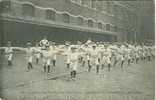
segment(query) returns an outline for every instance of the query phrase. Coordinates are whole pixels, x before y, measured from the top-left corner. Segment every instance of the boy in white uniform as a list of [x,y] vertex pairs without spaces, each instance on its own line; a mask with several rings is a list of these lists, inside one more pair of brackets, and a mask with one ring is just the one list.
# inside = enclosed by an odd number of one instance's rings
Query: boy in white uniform
[[33,62],[33,56],[35,52],[33,47],[31,47],[31,43],[29,42],[28,41],[27,46],[28,46],[25,51],[26,51],[26,53],[27,65],[28,71],[32,69],[33,69],[32,60]]
[[70,66],[70,59],[69,59],[71,47],[70,48],[70,43],[68,42],[66,42],[64,48],[63,46],[64,55],[66,56],[65,60],[66,59],[65,63],[66,61],[66,66],[69,70]]
[[[55,43],[56,42],[50,42],[50,47],[51,51],[54,51],[52,52],[57,51],[57,49]],[[56,65],[56,58],[57,60],[56,56],[58,56],[54,53],[52,56],[52,61],[54,68]]]
[[152,51],[151,49],[152,57],[155,58],[155,45],[154,45],[151,47]]
[[106,66],[107,62],[106,63],[107,57],[108,56],[104,53],[102,54],[101,65],[102,65],[101,69],[104,69],[104,66]]
[[50,68],[51,62],[52,54],[49,47],[48,48],[47,46],[45,51],[42,51],[43,57],[44,66],[43,64],[44,72],[50,73]]
[[[84,44],[83,49],[84,50],[83,54],[84,58],[83,56],[84,60],[83,58],[83,65],[85,65],[86,61],[89,68],[91,66],[90,63],[90,54],[88,52],[90,48],[89,49],[88,44]],[[88,71],[90,71],[89,69]]]
[[124,60],[124,55],[122,54],[120,54],[121,66],[121,68],[123,68]]
[[[41,53],[40,52],[36,52],[35,54],[36,60],[36,64],[40,63],[39,62],[40,57],[41,59]],[[41,51],[41,48],[40,48],[38,43],[37,42],[35,49],[37,51]]]
[[55,50],[52,48],[48,46],[47,46],[45,51],[42,51],[43,57],[44,67],[43,65],[44,69],[44,72],[50,73],[51,63],[51,62],[54,57],[54,55],[55,55],[61,52],[62,51],[58,49],[57,51],[55,48]]
[[127,51],[126,49],[127,54],[126,54],[128,65],[129,66],[131,62],[131,49],[127,47]]
[[76,78],[77,70],[79,60],[80,54],[81,53],[76,52],[76,50],[77,48],[73,46],[72,48],[71,46],[71,53],[69,57],[70,61],[71,71],[71,78],[74,79]]
[[33,70],[33,65],[32,62],[33,64],[33,59],[36,52],[41,52],[41,50],[39,49],[37,49],[31,46],[33,45],[29,42],[27,44],[27,48],[21,48],[19,49],[26,52],[26,54],[27,68],[28,70],[27,71],[31,70],[32,68]]
[[146,59],[146,45],[145,47],[144,45],[142,50],[144,50],[142,52],[144,62]]
[[12,66],[13,53],[13,49],[15,48],[11,47],[11,42],[9,41],[7,45],[7,47],[1,47],[0,49],[4,49],[5,56],[7,60],[8,64],[8,66]]
[[13,48],[11,46],[11,42],[8,42],[8,46],[5,50],[5,52],[8,62],[8,66],[12,66],[12,62],[13,54]]
[[139,46],[136,46],[135,49],[135,55],[136,63],[138,63],[139,59]]
[[114,61],[113,66],[115,67],[119,60],[119,52],[118,54],[119,48],[117,46],[115,50],[113,50],[112,55]]
[[68,64],[71,66],[67,66],[71,69],[70,74],[72,79],[75,79],[76,77],[77,69],[79,61],[79,56],[80,58],[81,53],[79,53],[75,50],[77,50],[76,46],[71,46],[70,49],[70,51],[62,51],[64,52],[60,54],[65,55],[69,56],[68,57],[67,60],[69,60]]
[[108,66],[108,71],[110,71],[111,63],[111,53],[110,49],[107,48],[106,51],[106,63]]
[[126,49],[124,45],[123,44],[120,48],[119,54],[121,62],[121,68],[123,68],[123,65],[125,61],[125,55]]
[[32,46],[31,48],[31,43],[29,41],[27,44],[27,48],[20,48],[19,50],[27,52],[26,53],[27,69],[29,69],[27,71],[31,70],[32,68],[33,70],[32,60],[33,62],[33,56],[35,52],[35,50]]
[[99,69],[100,65],[99,56],[100,53],[98,49],[97,49],[95,44],[91,47],[93,48],[89,50],[90,59],[91,63],[91,67],[90,65],[88,71],[90,71],[92,66],[94,66],[95,64],[96,68],[96,73],[99,73]]

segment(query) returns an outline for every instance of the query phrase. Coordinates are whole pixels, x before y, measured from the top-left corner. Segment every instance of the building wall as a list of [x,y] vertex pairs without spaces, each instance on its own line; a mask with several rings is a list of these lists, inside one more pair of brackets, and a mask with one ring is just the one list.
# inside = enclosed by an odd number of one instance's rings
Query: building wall
[[[127,41],[127,37],[128,31],[132,30],[129,28],[135,28],[135,24],[133,20],[135,16],[126,16],[130,14],[126,14],[124,13],[131,12],[133,11],[127,11],[127,9],[118,3],[114,2],[108,2],[104,1],[91,3],[92,0],[91,0],[87,2],[84,0],[82,5],[82,1],[78,3],[79,2],[74,2],[70,0],[11,0],[10,4],[12,5],[2,4],[3,0],[1,2],[1,7],[2,15],[2,19],[4,23],[5,28],[8,28],[8,24],[10,28],[11,28],[9,32],[7,29],[4,29],[5,37],[6,41],[9,40],[9,35],[13,33],[11,32],[17,33],[19,37],[24,34],[27,36],[27,34],[33,35],[34,31],[31,31],[33,28],[32,29],[26,28],[26,33],[19,32],[19,30],[29,26],[29,25],[33,27],[32,24],[38,29],[37,33],[41,32],[43,34],[56,32],[54,30],[48,31],[40,30],[39,29],[42,27],[38,27],[41,25],[50,29],[56,26],[62,30],[62,26],[65,29],[75,30],[75,33],[80,32],[83,34],[91,34],[93,33],[98,36],[90,35],[94,39],[99,36],[104,35],[102,36],[108,37],[103,39],[105,42],[105,40],[109,41],[111,40],[108,36],[108,34],[110,38],[111,36],[116,37],[117,35],[117,41]],[[23,14],[23,5],[26,5],[24,4],[32,6],[34,9],[34,15],[32,16],[27,16]],[[49,9],[56,12],[55,17],[55,21],[47,19],[46,18],[46,10],[47,10]],[[63,21],[64,19],[63,14],[65,14],[69,15],[70,19],[69,23],[64,23]],[[81,25],[78,24],[78,17],[84,18],[83,19],[83,24]],[[93,21],[93,25],[92,27],[88,27],[88,20],[92,20]],[[110,30],[106,31],[106,24],[110,24]],[[98,28],[98,22],[102,23],[102,29]],[[25,12],[30,14],[31,9],[27,8]],[[16,25],[12,24],[17,22],[20,22],[20,25]],[[114,27],[118,27],[115,31]],[[26,22],[30,22],[28,24],[24,23]],[[7,11],[9,5],[10,9],[8,10]],[[15,35],[14,38],[15,39],[17,35]],[[68,34],[66,33],[61,33],[64,34]],[[9,23],[7,22],[9,19]]]
[[94,41],[107,41],[111,42],[112,37],[110,35],[106,34],[93,33],[93,32],[78,31],[65,28],[60,28],[54,27],[43,25],[28,23],[23,23],[15,21],[10,21],[4,20],[6,21],[3,21],[4,30],[4,34],[3,39],[5,41],[11,41],[16,45],[21,46],[25,44],[26,42],[31,41],[34,43],[42,39],[42,36],[48,36],[48,40],[57,42],[58,43],[64,43],[66,41],[72,41],[72,43],[76,43],[78,40],[82,40],[80,41],[85,42],[90,36],[93,40]]

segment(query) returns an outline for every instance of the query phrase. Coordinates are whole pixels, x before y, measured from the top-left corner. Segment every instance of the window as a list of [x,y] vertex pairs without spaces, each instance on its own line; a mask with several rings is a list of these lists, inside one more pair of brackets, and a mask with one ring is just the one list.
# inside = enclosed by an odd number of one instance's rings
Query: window
[[11,11],[11,1],[7,0],[9,1],[1,1],[0,4],[0,8],[2,11],[3,12],[7,12]]
[[28,16],[35,16],[35,7],[33,5],[29,4],[23,4],[23,15]]
[[114,5],[114,7],[113,8],[115,17],[118,17],[119,13],[118,10],[118,6]]
[[102,23],[100,21],[98,24],[98,29],[102,29]]
[[103,11],[104,6],[103,3],[104,1],[99,2],[98,0],[96,4],[96,9],[100,11]]
[[83,25],[83,18],[82,17],[78,17],[78,25]]
[[117,26],[114,26],[114,32],[117,32],[118,30]]
[[70,0],[73,2],[79,4],[81,4],[81,0]]
[[110,2],[109,1],[105,3],[108,3],[106,5],[106,9],[109,14],[111,11]]
[[46,19],[51,20],[53,20],[54,22],[55,18],[55,13],[56,15],[55,11],[51,10],[46,10]]
[[66,23],[70,23],[70,18],[69,14],[65,13],[63,15],[63,22]]
[[81,4],[84,5],[85,3],[85,1],[83,0],[81,0]]
[[97,4],[96,0],[91,0],[91,6],[92,8],[96,8],[96,2]]
[[88,20],[88,27],[93,27],[93,21],[92,20]]
[[106,31],[110,31],[110,24],[106,24]]
[[92,4],[91,0],[81,0],[81,3],[83,6],[91,8]]

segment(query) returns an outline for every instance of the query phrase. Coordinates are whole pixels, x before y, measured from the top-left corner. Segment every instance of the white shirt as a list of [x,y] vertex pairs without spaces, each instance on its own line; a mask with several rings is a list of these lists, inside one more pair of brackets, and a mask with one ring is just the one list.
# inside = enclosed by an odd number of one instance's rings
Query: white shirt
[[13,48],[11,47],[6,47],[5,49],[5,53],[8,54],[13,53]]
[[26,54],[27,60],[29,62],[32,62],[34,52],[34,48],[32,47],[28,48],[26,48],[25,52],[26,50]]
[[78,59],[80,54],[76,52],[72,53],[71,53],[69,57],[71,65],[72,70],[77,70],[78,64]]
[[26,48],[25,52],[26,50],[26,56],[28,57],[33,56],[34,50],[34,48],[32,47],[30,48]]

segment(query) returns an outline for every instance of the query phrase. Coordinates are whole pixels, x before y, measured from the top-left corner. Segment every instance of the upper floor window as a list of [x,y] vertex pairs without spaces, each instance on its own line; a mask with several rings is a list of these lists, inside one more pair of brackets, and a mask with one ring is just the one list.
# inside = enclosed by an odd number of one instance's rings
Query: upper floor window
[[93,20],[88,20],[88,27],[93,27]]
[[118,17],[119,14],[118,7],[119,6],[115,5],[113,7],[114,12],[114,16],[117,17]]
[[75,3],[80,4],[82,3],[81,0],[70,0]]
[[78,25],[83,25],[83,18],[81,17],[76,18],[78,19]]
[[91,0],[81,0],[81,3],[83,6],[91,8],[92,4]]
[[11,11],[11,1],[9,0],[5,1],[1,1],[0,4],[0,8],[2,12],[7,12]]
[[55,21],[53,20],[55,20],[55,16],[56,12],[52,10],[48,9],[47,11],[46,9],[46,19],[51,20]]
[[66,23],[70,23],[70,18],[69,14],[65,13],[63,15],[63,22]]
[[98,29],[102,29],[102,23],[100,21],[98,24]]
[[33,5],[29,4],[25,4],[21,5],[23,6],[23,15],[30,16],[35,16],[35,7]]
[[114,32],[117,32],[118,30],[117,26],[114,26]]
[[106,24],[106,31],[110,31],[110,24]]
[[109,14],[111,11],[111,6],[109,1],[107,1],[106,4],[106,9]]
[[84,5],[85,3],[85,1],[83,0],[81,0],[81,4]]
[[97,1],[95,0],[91,0],[91,6],[92,8],[96,8],[96,5]]

